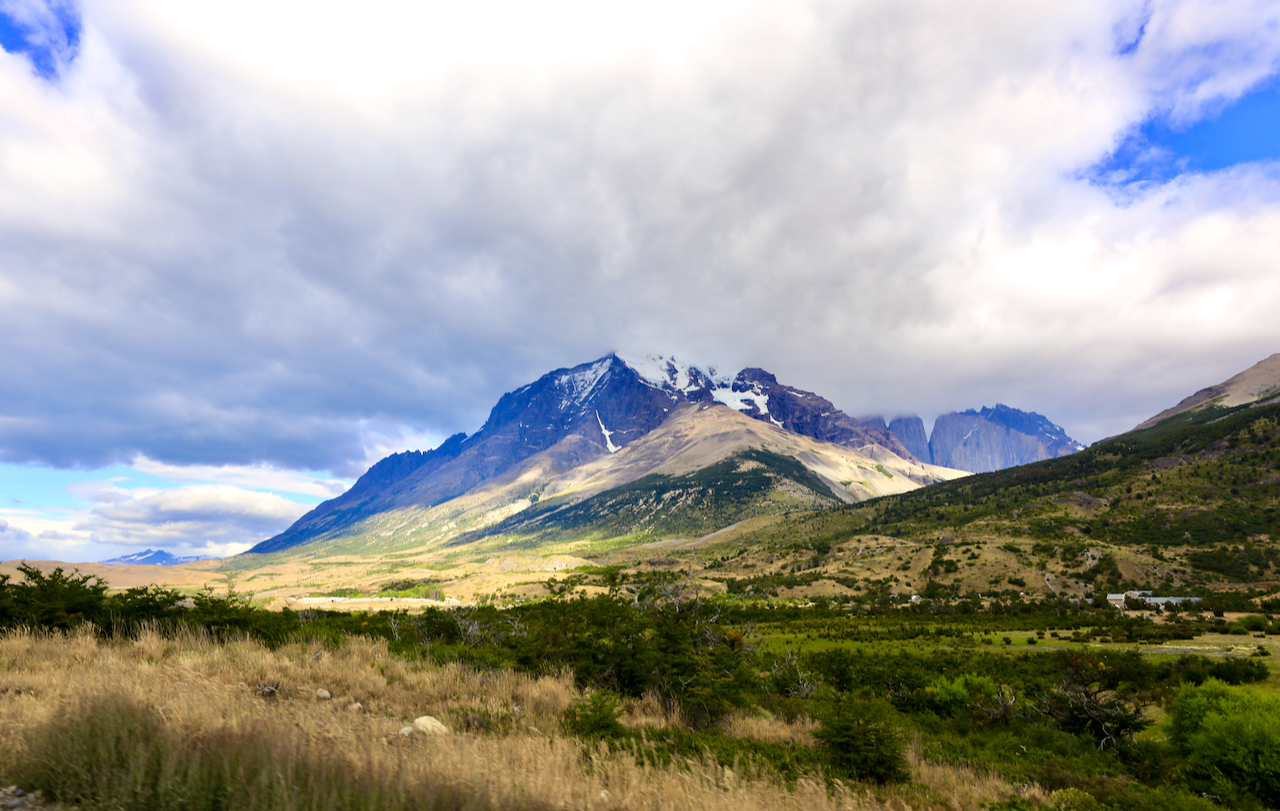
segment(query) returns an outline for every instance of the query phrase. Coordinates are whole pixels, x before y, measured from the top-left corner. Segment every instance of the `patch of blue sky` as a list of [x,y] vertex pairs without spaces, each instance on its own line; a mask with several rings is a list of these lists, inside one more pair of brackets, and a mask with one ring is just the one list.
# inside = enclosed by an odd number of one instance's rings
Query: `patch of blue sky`
[[160,477],[142,473],[126,465],[117,465],[92,471],[69,469],[57,469],[35,465],[0,464],[0,508],[51,510],[84,508],[85,503],[69,491],[70,486],[87,481],[111,481],[128,490],[141,487],[167,489],[174,486],[173,482]]
[[62,65],[74,58],[79,46],[82,27],[79,14],[70,2],[54,0],[41,4],[30,4],[20,9],[16,4],[0,2],[0,45],[6,52],[25,55],[29,59],[36,74],[48,80],[56,79]]
[[1090,181],[1105,185],[1118,186],[1166,182],[1182,174],[1213,172],[1245,164],[1280,160],[1280,77],[1274,77],[1235,102],[1188,124],[1174,125],[1163,115],[1153,115],[1126,136],[1115,151],[1084,174]]
[[[109,481],[123,490],[151,489],[166,490],[196,483],[217,483],[216,478],[180,480],[146,472],[127,465],[120,464],[93,470],[57,469],[43,466],[0,463],[0,509],[48,511],[83,509],[88,505],[71,491],[72,486],[90,481]],[[276,487],[266,488],[252,487],[248,489],[274,493],[287,500],[304,505],[313,506],[324,500],[322,496],[291,492],[284,488]],[[317,479],[328,479],[328,475],[321,474],[311,476]]]

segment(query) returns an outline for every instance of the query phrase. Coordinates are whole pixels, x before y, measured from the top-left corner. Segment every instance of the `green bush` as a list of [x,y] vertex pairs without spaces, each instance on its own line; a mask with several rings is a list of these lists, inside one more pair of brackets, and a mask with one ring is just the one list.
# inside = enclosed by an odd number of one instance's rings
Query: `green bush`
[[1242,618],[1238,621],[1238,625],[1245,630],[1249,632],[1265,632],[1268,628],[1270,624],[1269,620],[1264,616],[1260,615],[1251,615]]
[[905,748],[892,705],[880,700],[864,700],[850,699],[841,702],[822,720],[820,729],[814,733],[824,754],[829,773],[833,776],[885,783],[906,781],[910,777],[905,755]]
[[1255,796],[1271,807],[1280,807],[1280,697],[1242,688],[1233,688],[1213,678],[1198,686],[1186,685],[1179,691],[1172,704],[1170,740],[1186,758],[1193,776],[1209,786],[1214,793],[1225,794],[1244,792]]
[[618,720],[621,713],[618,698],[605,691],[597,690],[585,699],[578,700],[567,709],[562,717],[562,726],[566,732],[580,737],[600,739],[605,738],[618,738],[626,735],[626,730]]
[[950,716],[970,706],[974,700],[993,696],[1000,691],[1000,687],[989,677],[971,674],[964,674],[950,681],[945,677],[939,677],[926,691],[930,707],[940,715]]
[[22,562],[18,567],[24,578],[20,583],[10,583],[9,575],[0,575],[0,626],[27,625],[43,628],[65,630],[84,622],[100,623],[104,617],[104,607],[107,584],[96,576],[83,575],[77,570],[68,575],[60,566],[47,574]]

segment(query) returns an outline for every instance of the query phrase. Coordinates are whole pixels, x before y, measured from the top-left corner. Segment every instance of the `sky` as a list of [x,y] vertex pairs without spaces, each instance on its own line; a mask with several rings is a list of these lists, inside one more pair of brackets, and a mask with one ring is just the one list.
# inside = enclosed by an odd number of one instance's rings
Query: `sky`
[[456,431],[475,432],[499,396],[553,370],[617,353],[660,353],[723,369],[758,365],[854,414],[939,413],[1001,403],[1044,414],[1085,444],[1119,432],[1280,350],[1280,5],[1271,0],[844,0],[444,2],[229,0],[0,0],[0,557],[92,561],[150,547],[181,554],[231,554],[277,532],[391,451],[432,447]]

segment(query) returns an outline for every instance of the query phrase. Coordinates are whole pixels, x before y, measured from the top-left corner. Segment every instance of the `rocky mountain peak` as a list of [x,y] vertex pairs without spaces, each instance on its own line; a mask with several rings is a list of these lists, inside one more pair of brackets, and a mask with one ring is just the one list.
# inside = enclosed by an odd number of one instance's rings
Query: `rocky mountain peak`
[[[941,415],[935,422],[932,435],[926,434],[922,420],[916,415],[894,417],[887,428],[917,459],[934,465],[973,472],[988,472],[1081,451],[1084,446],[1069,437],[1063,429],[1039,414],[998,404],[994,407],[986,407]],[[864,424],[879,426],[885,423],[881,417],[864,418]]]

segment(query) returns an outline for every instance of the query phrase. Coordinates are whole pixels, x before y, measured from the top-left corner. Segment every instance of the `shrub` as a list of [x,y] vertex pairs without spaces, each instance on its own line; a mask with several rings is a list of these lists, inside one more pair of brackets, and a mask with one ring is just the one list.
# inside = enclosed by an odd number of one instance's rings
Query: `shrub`
[[1280,698],[1246,689],[1230,687],[1215,679],[1210,679],[1200,686],[1185,685],[1177,694],[1172,705],[1170,741],[1185,755],[1194,775],[1211,786],[1216,793],[1245,792],[1252,794],[1271,807],[1280,807]]
[[597,690],[588,697],[577,701],[566,710],[562,718],[562,725],[565,731],[571,734],[586,738],[617,738],[625,735],[626,730],[618,720],[621,713],[619,699],[605,691]]
[[971,674],[964,674],[951,681],[944,677],[939,677],[927,690],[929,705],[940,715],[949,716],[969,706],[974,700],[992,696],[1000,692],[999,686],[990,677]]
[[895,719],[896,714],[891,705],[879,700],[862,700],[850,699],[838,703],[830,714],[822,720],[820,729],[814,733],[823,752],[831,776],[886,783],[907,781],[910,775],[904,752],[905,747]]
[[1261,615],[1251,615],[1239,619],[1238,626],[1249,632],[1265,632],[1268,628],[1270,623],[1266,617]]
[[78,570],[68,575],[60,566],[47,574],[22,562],[18,567],[24,578],[22,582],[11,584],[9,575],[0,575],[0,625],[30,625],[44,628],[65,630],[84,622],[102,622],[107,584],[98,577],[81,574]]

